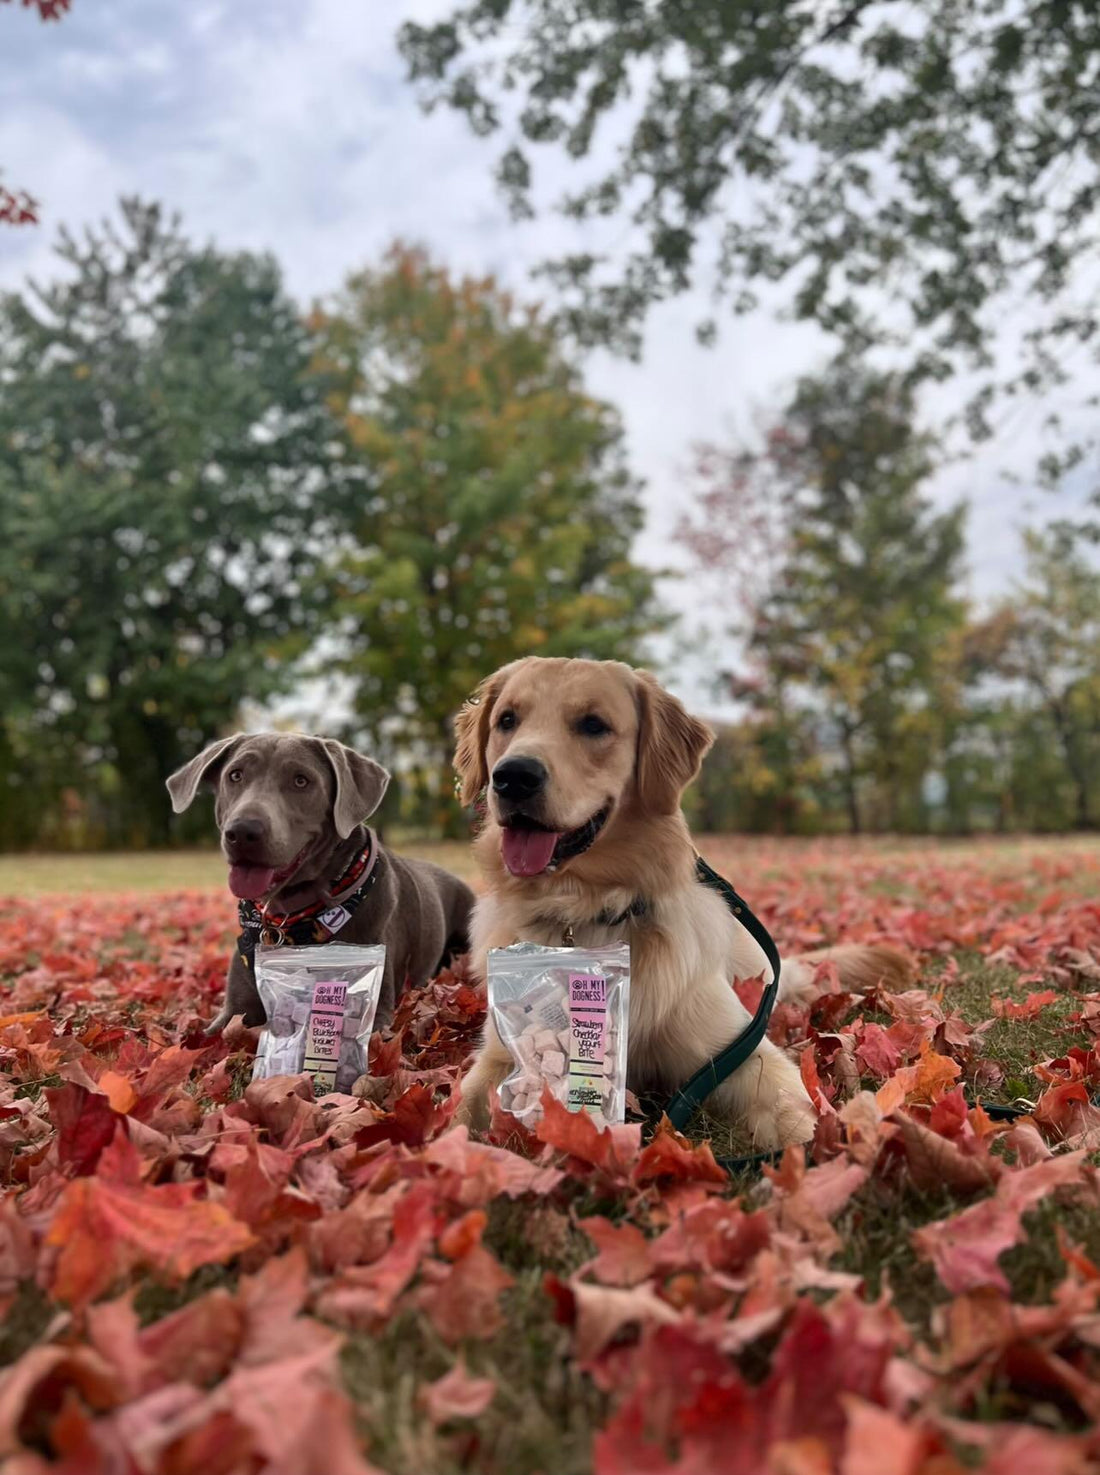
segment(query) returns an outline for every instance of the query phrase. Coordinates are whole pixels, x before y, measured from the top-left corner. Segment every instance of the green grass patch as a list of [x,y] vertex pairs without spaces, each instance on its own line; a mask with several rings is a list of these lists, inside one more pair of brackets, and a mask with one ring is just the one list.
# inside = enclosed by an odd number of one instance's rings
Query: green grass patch
[[45,1334],[58,1309],[35,1283],[27,1281],[20,1284],[6,1312],[0,1320],[0,1367],[5,1367],[14,1362],[39,1341]]
[[1040,982],[1021,986],[1013,969],[988,963],[976,955],[959,955],[960,979],[946,988],[942,999],[945,1010],[955,1010],[971,1025],[994,1018],[982,1042],[981,1055],[998,1063],[1006,1076],[1000,1088],[986,1094],[984,1099],[1007,1104],[1019,1099],[1034,1100],[1046,1085],[1035,1073],[1035,1066],[1048,1059],[1062,1057],[1072,1045],[1089,1045],[1088,1035],[1070,1026],[1069,1017],[1080,1009],[1079,1000],[1070,992],[1059,992],[1058,998],[1046,1006],[1032,1019],[996,1018],[993,1013],[994,998],[1021,1004],[1028,995],[1055,986]]
[[[0,855],[0,895],[11,897],[55,896],[60,900],[81,893],[169,892],[184,890],[226,890],[226,863],[220,852],[212,848],[163,851],[54,854],[29,853]],[[463,842],[423,841],[398,844],[395,848],[403,855],[432,861],[470,880],[475,873],[470,844]]]
[[345,1385],[357,1406],[372,1460],[392,1475],[460,1475],[473,1469],[488,1475],[590,1475],[592,1433],[605,1419],[605,1399],[569,1357],[572,1333],[554,1322],[551,1302],[542,1286],[542,1269],[524,1270],[502,1300],[505,1325],[488,1340],[466,1344],[463,1354],[470,1375],[493,1378],[498,1389],[486,1412],[473,1421],[460,1419],[434,1429],[423,1408],[419,1390],[451,1370],[456,1354],[442,1343],[422,1314],[400,1314],[379,1335],[351,1335],[341,1354]]

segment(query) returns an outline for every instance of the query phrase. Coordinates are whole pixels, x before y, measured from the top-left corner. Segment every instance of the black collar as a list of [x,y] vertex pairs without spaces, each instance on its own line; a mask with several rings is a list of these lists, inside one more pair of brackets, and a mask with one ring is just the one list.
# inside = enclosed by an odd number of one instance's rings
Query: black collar
[[644,897],[635,897],[623,911],[615,914],[606,908],[595,916],[579,923],[561,923],[560,919],[543,916],[536,920],[549,927],[562,926],[563,946],[573,946],[575,927],[596,926],[611,928],[621,925],[632,919],[644,917],[650,910],[649,902]]
[[648,900],[640,896],[634,898],[627,908],[618,914],[611,914],[608,908],[597,915],[592,921],[597,925],[612,927],[620,925],[633,918],[640,918],[648,914],[650,909]]

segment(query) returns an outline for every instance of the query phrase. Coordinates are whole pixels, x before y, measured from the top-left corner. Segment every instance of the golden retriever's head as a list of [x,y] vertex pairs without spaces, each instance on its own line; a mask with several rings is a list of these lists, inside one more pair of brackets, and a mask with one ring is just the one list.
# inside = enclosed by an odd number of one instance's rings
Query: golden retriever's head
[[690,783],[714,737],[709,728],[695,718],[649,674],[617,662],[533,657],[506,666],[484,681],[456,719],[457,745],[455,759],[464,804],[487,787],[489,816],[501,829],[501,858],[511,875],[529,877],[563,868],[596,844],[617,816],[677,813],[683,789]]

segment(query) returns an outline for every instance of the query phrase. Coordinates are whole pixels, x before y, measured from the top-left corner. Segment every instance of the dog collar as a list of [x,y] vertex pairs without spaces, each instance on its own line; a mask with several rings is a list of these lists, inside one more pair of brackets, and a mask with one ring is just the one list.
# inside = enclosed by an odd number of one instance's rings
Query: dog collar
[[379,848],[373,832],[368,828],[364,844],[330,886],[328,896],[307,907],[291,913],[277,914],[258,906],[254,900],[242,899],[238,905],[238,918],[242,929],[238,942],[238,953],[249,967],[257,944],[269,947],[321,944],[328,942],[347,925],[378,877]]
[[[643,897],[636,897],[624,910],[616,914],[605,909],[582,925],[595,925],[609,928],[619,926],[634,918],[640,918],[648,914],[650,903]],[[563,929],[562,946],[574,946],[574,924],[568,922]]]

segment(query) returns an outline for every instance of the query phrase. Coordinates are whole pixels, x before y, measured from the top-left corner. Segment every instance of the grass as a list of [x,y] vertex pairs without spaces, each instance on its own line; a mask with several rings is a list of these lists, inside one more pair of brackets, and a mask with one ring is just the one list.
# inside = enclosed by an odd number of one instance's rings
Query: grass
[[[1068,1016],[1080,1010],[1080,1002],[1072,993],[1064,992],[1033,1019],[996,1018],[984,1038],[981,1056],[995,1061],[1006,1075],[1000,1088],[986,1095],[987,1100],[1008,1104],[1018,1100],[1032,1101],[1045,1086],[1034,1073],[1036,1063],[1064,1055],[1073,1044],[1088,1047],[1089,1037],[1068,1027]],[[974,956],[960,955],[960,979],[945,991],[943,1007],[959,1012],[967,1022],[980,1022],[993,1016],[993,999],[1022,1002],[1030,992],[1042,992],[1043,984],[1019,985],[1013,970],[988,964]]]
[[[922,838],[867,837],[855,846],[850,839],[784,840],[755,837],[698,836],[699,851],[719,869],[725,869],[738,884],[762,883],[784,873],[795,858],[806,877],[815,877],[819,858],[821,876],[835,876],[837,851],[880,862],[962,861],[1018,873],[1030,858],[1097,854],[1097,837],[988,837],[977,840]],[[226,863],[215,847],[198,849],[68,854],[21,853],[0,855],[0,896],[33,896],[87,892],[148,892],[224,888]],[[471,881],[477,879],[470,846],[466,841],[407,840],[395,835],[392,846],[400,855],[432,861]],[[886,894],[920,891],[919,873],[904,880],[890,876],[871,883]],[[1083,887],[1091,883],[1087,874],[1081,878]]]
[[554,1323],[551,1303],[543,1288],[541,1270],[523,1270],[503,1299],[504,1325],[490,1340],[468,1347],[465,1365],[472,1376],[493,1378],[498,1387],[488,1413],[474,1421],[462,1420],[434,1430],[419,1400],[419,1389],[448,1372],[456,1360],[423,1317],[406,1313],[396,1318],[378,1335],[355,1334],[346,1344],[341,1358],[345,1383],[358,1408],[368,1438],[372,1462],[393,1475],[457,1475],[472,1469],[511,1475],[550,1471],[558,1475],[588,1475],[591,1469],[591,1438],[604,1419],[604,1398],[568,1356],[572,1333]]
[[[223,889],[226,884],[226,863],[216,848],[163,851],[56,854],[26,853],[0,855],[0,896],[70,895],[81,892],[117,893]],[[429,841],[395,845],[401,855],[432,861],[470,879],[474,869],[468,844],[461,842]]]
[[402,1314],[378,1334],[350,1336],[342,1355],[345,1382],[357,1404],[369,1439],[372,1459],[392,1475],[455,1475],[474,1469],[512,1475],[548,1471],[561,1475],[588,1475],[592,1431],[604,1420],[604,1398],[568,1356],[572,1333],[557,1324],[542,1282],[547,1272],[566,1278],[593,1255],[593,1246],[566,1215],[553,1208],[499,1200],[491,1204],[485,1242],[516,1281],[502,1299],[503,1325],[489,1340],[468,1345],[463,1358],[470,1375],[492,1378],[499,1386],[486,1416],[433,1429],[423,1410],[418,1391],[453,1368],[456,1359],[422,1315]]
[[[981,1094],[984,1104],[1024,1104],[1034,1101],[1046,1085],[1035,1073],[1035,1066],[1045,1060],[1062,1056],[1073,1045],[1089,1046],[1089,1035],[1067,1027],[1067,1018],[1081,1007],[1073,993],[1064,993],[1033,1019],[995,1019],[979,1047],[979,1058],[995,1060],[1005,1074],[1000,1086]],[[1043,984],[1019,985],[1013,969],[989,964],[976,955],[959,954],[959,978],[943,992],[943,1010],[958,1012],[969,1024],[978,1024],[993,1017],[993,998],[1022,1002],[1029,992],[1042,990]],[[739,1159],[756,1151],[747,1133],[700,1111],[688,1126],[689,1136],[710,1138],[716,1157]],[[918,986],[934,991],[935,972],[928,969]],[[863,1016],[887,1026],[892,1022],[887,1014],[870,1011]],[[874,1091],[881,1082],[867,1076],[861,1085]]]

